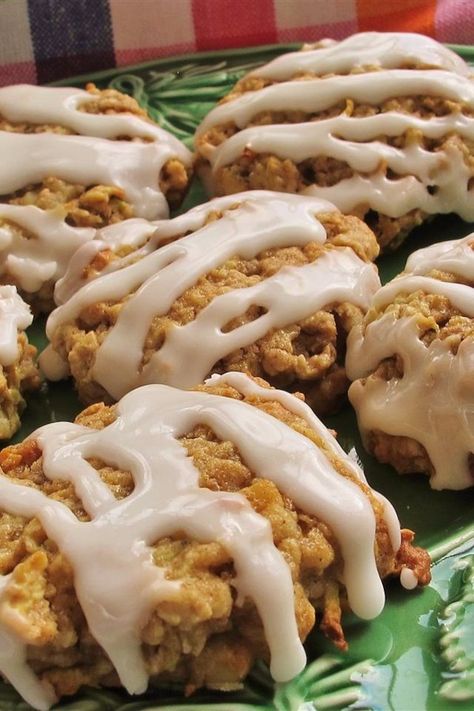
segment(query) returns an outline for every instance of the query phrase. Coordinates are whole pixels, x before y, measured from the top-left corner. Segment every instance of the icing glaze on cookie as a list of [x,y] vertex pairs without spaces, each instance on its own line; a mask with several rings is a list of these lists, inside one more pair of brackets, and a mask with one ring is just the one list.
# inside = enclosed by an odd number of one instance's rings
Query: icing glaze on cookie
[[18,359],[18,347],[17,340],[18,332],[24,330],[31,324],[33,319],[28,306],[20,297],[13,286],[0,286],[0,365],[7,366],[12,364]]
[[[326,241],[326,233],[316,214],[336,209],[331,205],[315,198],[260,191],[213,201],[160,226],[155,233],[157,241],[161,241],[174,234],[192,233],[157,250],[152,239],[146,243],[137,262],[137,252],[122,260],[121,268],[86,284],[51,314],[47,324],[47,333],[50,340],[61,324],[74,321],[87,306],[104,301],[119,301],[130,294],[114,325],[98,349],[93,370],[94,379],[117,399],[134,387],[152,382],[161,382],[178,387],[190,387],[202,381],[221,358],[260,339],[272,330],[297,322],[333,303],[350,302],[365,309],[379,284],[375,266],[364,262],[349,248],[327,250],[316,261],[300,266],[286,266],[273,275],[252,286],[233,290],[217,296],[186,325],[171,324],[162,347],[142,366],[144,344],[154,316],[167,314],[174,302],[201,278],[236,254],[248,260],[266,249]],[[49,378],[67,374],[67,363],[62,370],[49,348],[41,357],[41,365]],[[244,314],[252,304],[265,310],[259,318],[228,331],[223,328],[234,318]],[[209,212],[240,202],[237,208],[226,210],[219,220],[204,224]]]
[[457,73],[463,76],[468,76],[471,70],[464,60],[446,47],[429,37],[415,33],[363,32],[348,37],[340,42],[333,42],[324,47],[284,54],[262,67],[251,72],[250,76],[262,77],[276,81],[286,81],[298,74],[313,73],[320,75],[333,73],[338,74],[345,74],[356,68],[373,67],[388,69],[401,68],[408,65],[424,65],[431,68],[438,68]]
[[[51,176],[87,187],[100,184],[117,186],[123,190],[127,201],[133,206],[135,215],[149,219],[168,216],[168,206],[159,184],[160,171],[168,160],[176,158],[189,167],[192,156],[184,145],[170,134],[141,117],[130,114],[90,114],[79,110],[80,106],[96,100],[95,96],[79,89],[38,87],[18,85],[0,89],[0,115],[12,122],[66,127],[78,135],[64,135],[52,133],[36,133],[28,134],[0,131],[0,195],[8,195]],[[72,227],[65,222],[61,210],[42,211],[32,206],[0,205],[0,270],[12,276],[19,287],[29,292],[37,291],[43,283],[56,279],[63,274],[69,258],[81,244],[93,238],[95,229]]]
[[[281,81],[256,91],[248,91],[214,108],[199,126],[196,136],[199,153],[210,162],[211,176],[206,178],[214,191],[220,189],[212,181],[222,168],[240,159],[243,154],[272,155],[298,163],[320,156],[330,157],[348,165],[355,174],[330,186],[309,185],[304,191],[331,201],[344,212],[352,212],[362,205],[396,219],[417,208],[428,214],[456,212],[465,220],[474,220],[474,204],[470,182],[473,172],[456,143],[449,140],[443,150],[429,150],[423,147],[421,138],[439,140],[452,134],[460,136],[468,142],[474,140],[474,118],[455,109],[446,115],[424,118],[397,109],[368,116],[343,114],[299,123],[279,123],[248,126],[255,118],[268,112],[299,111],[316,115],[339,105],[342,111],[346,101],[377,106],[394,97],[427,96],[439,97],[464,105],[471,113],[474,106],[474,83],[467,75],[467,65],[448,50],[429,39],[420,37],[418,50],[413,36],[374,34],[376,42],[371,43],[372,33],[367,36],[357,36],[322,49],[292,53],[276,60],[253,74]],[[217,146],[203,138],[210,128],[235,124],[239,130]],[[390,145],[379,138],[402,136],[410,131],[414,138],[402,148]],[[290,80],[293,75],[303,70],[320,74],[342,71],[343,75]],[[369,59],[382,68],[378,71],[345,74],[351,67],[364,66]],[[417,59],[439,68],[429,69],[390,68],[404,66]]]
[[167,215],[166,201],[159,186],[159,174],[165,162],[174,156],[174,151],[153,142],[113,141],[96,137],[62,135],[50,133],[26,134],[0,132],[0,150],[2,157],[0,168],[0,194],[7,195],[28,185],[40,182],[46,177],[51,175],[72,183],[87,186],[100,184],[117,186],[123,189],[127,200],[132,204],[137,216],[150,219]]
[[0,115],[13,123],[23,123],[42,125],[62,126],[79,135],[108,139],[135,138],[157,142],[168,149],[185,163],[189,163],[189,152],[181,142],[162,128],[140,116],[129,113],[88,113],[79,109],[97,101],[97,96],[86,91],[76,88],[42,87],[22,84],[0,88]]
[[407,261],[406,268],[406,272],[415,275],[425,275],[433,270],[438,270],[453,274],[468,282],[474,282],[474,234],[470,234],[461,239],[439,242],[422,249],[416,251],[411,254]]
[[[454,353],[449,339],[434,338],[427,346],[419,338],[418,316],[397,318],[395,314],[389,312],[367,325],[354,328],[349,336],[346,368],[349,378],[355,381],[349,389],[349,397],[357,412],[359,425],[364,438],[374,429],[391,435],[410,437],[424,446],[435,470],[429,482],[434,489],[462,489],[474,484],[469,465],[469,456],[474,450],[474,394],[472,384],[474,369],[474,338],[467,336]],[[444,296],[464,316],[474,318],[474,291],[470,285],[442,281],[425,275],[435,270],[449,272],[468,282],[474,279],[474,234],[463,239],[437,244],[415,252],[407,262],[406,272],[393,280],[377,292],[373,300],[373,306],[380,310],[395,300],[398,295],[420,292]],[[371,375],[381,361],[397,354],[403,361],[403,377],[386,380]]]
[[[85,283],[83,272],[98,252],[109,249],[115,251],[124,247],[130,247],[131,253],[124,257],[110,262],[100,273],[101,275],[119,270],[131,262],[153,252],[164,243],[173,241],[187,233],[196,231],[204,227],[211,214],[232,209],[242,202],[259,202],[263,204],[277,194],[267,191],[252,191],[220,197],[194,207],[185,213],[171,220],[151,221],[140,219],[132,219],[106,227],[98,231],[96,239],[79,249],[74,255],[63,278],[58,282],[55,292],[56,303],[62,304]],[[289,210],[312,206],[320,211],[336,211],[334,205],[321,200],[312,203],[303,201],[298,197],[294,198],[290,195],[281,195],[280,199],[286,200]]]
[[[255,476],[271,480],[296,506],[329,524],[340,546],[343,563],[343,579],[353,611],[367,620],[379,614],[384,604],[384,594],[374,558],[375,516],[368,496],[356,482],[364,476],[352,460],[345,462],[351,474],[341,475],[313,442],[265,412],[242,401],[201,392],[187,392],[155,384],[131,392],[117,404],[117,420],[99,431],[66,422],[47,425],[32,435],[42,449],[45,477],[71,481],[91,520],[81,523],[64,504],[0,475],[2,509],[14,515],[38,518],[49,538],[54,541],[73,567],[76,593],[91,632],[111,660],[124,687],[131,693],[144,692],[149,680],[141,648],[140,632],[158,601],[171,600],[179,594],[180,582],[166,580],[166,570],[154,565],[151,546],[160,538],[182,532],[198,542],[219,541],[234,559],[235,575],[233,582],[241,598],[249,597],[258,608],[271,654],[271,672],[277,682],[294,677],[305,665],[305,654],[298,635],[294,609],[293,585],[289,568],[273,542],[270,522],[254,511],[243,495],[199,488],[199,472],[178,439],[199,424],[208,425],[220,439],[232,441]],[[26,648],[20,633],[21,621],[2,599],[12,576],[0,577],[0,670],[34,708],[47,709],[54,700],[50,690],[43,687],[26,662]],[[297,411],[336,452],[339,446],[307,407],[287,394],[261,388],[240,373],[214,378],[212,383],[227,382],[241,392],[279,401]],[[134,491],[119,502],[87,460],[94,456],[116,467],[133,473]],[[393,509],[386,501],[383,509],[395,553],[400,545],[399,525]]]
[[[87,242],[77,249],[69,261],[63,277],[57,281],[54,292],[55,304],[60,305],[64,303],[82,286],[88,281],[110,272],[123,268],[130,260],[148,253],[152,248],[156,249],[159,243],[159,236],[163,230],[168,239],[178,238],[181,234],[179,224],[183,220],[179,217],[172,220],[150,221],[139,218],[126,220],[97,231],[95,239]],[[102,271],[96,274],[91,273],[86,278],[85,271],[98,253],[104,250],[116,250],[125,247],[129,247],[133,255],[114,260],[104,267]],[[193,207],[193,211],[206,214],[206,206]]]
[[35,293],[45,282],[54,281],[65,272],[72,254],[82,245],[92,239],[97,232],[94,228],[84,228],[72,227],[65,222],[64,215],[60,209],[45,211],[34,206],[0,205],[0,270],[3,274],[8,273],[25,292]]

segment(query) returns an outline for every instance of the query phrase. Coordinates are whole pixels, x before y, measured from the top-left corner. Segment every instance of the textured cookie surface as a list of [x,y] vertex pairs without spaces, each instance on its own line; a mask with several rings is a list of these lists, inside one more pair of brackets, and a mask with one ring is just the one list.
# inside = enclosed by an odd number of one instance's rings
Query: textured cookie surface
[[362,472],[301,400],[237,373],[217,377],[191,393],[159,385],[136,389],[115,406],[93,405],[78,417],[77,422],[48,424],[23,443],[1,451],[0,582],[2,593],[0,609],[0,669],[35,708],[47,708],[57,696],[74,693],[81,685],[124,685],[131,694],[144,691],[150,679],[186,683],[188,692],[202,685],[225,690],[235,688],[257,658],[268,660],[274,679],[282,681],[296,675],[306,661],[301,643],[315,623],[341,648],[345,647],[340,611],[347,607],[368,620],[380,612],[385,601],[380,578],[401,573],[422,585],[429,581],[428,555],[411,545],[413,533],[401,530],[391,505],[367,485]]
[[370,263],[379,251],[374,235],[358,218],[344,216],[328,202],[315,198],[258,191],[214,200],[170,221],[151,224],[136,221],[105,230],[91,257],[90,245],[77,254],[57,293],[64,303],[50,317],[46,330],[54,348],[41,358],[47,376],[54,378],[60,356],[62,375],[72,373],[83,400],[117,399],[136,385],[159,381],[178,387],[191,387],[200,383],[212,372],[240,371],[269,380],[273,385],[303,392],[319,413],[336,409],[345,395],[348,383],[344,371],[345,341],[350,328],[360,321],[379,282],[375,267]]
[[474,84],[467,65],[452,52],[430,38],[419,35],[371,32],[285,55],[256,70],[240,81],[228,97],[205,118],[195,135],[199,169],[215,195],[262,188],[282,191],[311,193],[329,200],[345,212],[363,217],[374,230],[382,247],[395,247],[413,227],[434,214],[455,212],[468,221],[473,221],[472,178],[474,174]]
[[91,84],[87,91],[70,88],[52,88],[17,85],[0,89],[0,147],[2,158],[0,169],[0,223],[1,277],[4,282],[16,284],[38,309],[50,309],[52,288],[65,269],[70,257],[78,246],[94,237],[96,229],[135,216],[153,219],[168,216],[168,204],[178,204],[187,187],[190,170],[190,153],[179,141],[153,123],[133,99],[113,90],[99,91]]
[[349,397],[357,412],[359,425],[367,447],[380,461],[390,463],[400,472],[424,472],[430,475],[430,485],[437,489],[462,489],[474,485],[473,453],[474,449],[474,398],[472,384],[474,369],[474,235],[469,235],[463,239],[443,242],[413,253],[407,263],[405,271],[377,293],[363,322],[355,328],[349,339],[346,365],[349,376],[354,382],[349,391]]

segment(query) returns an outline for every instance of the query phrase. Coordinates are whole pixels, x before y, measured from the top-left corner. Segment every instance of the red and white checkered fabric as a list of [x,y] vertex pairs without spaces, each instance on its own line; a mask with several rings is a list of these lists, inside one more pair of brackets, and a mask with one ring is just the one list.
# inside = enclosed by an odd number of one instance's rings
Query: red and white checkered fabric
[[443,42],[474,44],[474,0],[400,0],[382,3],[377,0],[0,0],[0,85],[24,81],[41,83],[95,70],[131,64],[164,56],[197,51],[296,41],[314,41],[323,37],[342,38],[355,32],[367,30],[383,30],[420,32],[434,37]]

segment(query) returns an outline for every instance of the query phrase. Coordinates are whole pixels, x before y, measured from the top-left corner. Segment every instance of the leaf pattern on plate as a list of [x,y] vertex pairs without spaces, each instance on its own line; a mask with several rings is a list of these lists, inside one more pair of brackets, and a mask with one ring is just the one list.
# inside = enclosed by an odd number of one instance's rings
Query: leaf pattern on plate
[[[123,706],[123,698],[116,694],[106,691],[91,689],[87,689],[78,697],[70,701],[65,700],[60,704],[61,711],[118,711]],[[0,707],[1,711],[32,711],[32,707],[21,699],[13,688],[4,684],[0,684]],[[128,705],[131,709],[133,706],[133,702]]]
[[161,127],[171,132],[190,146],[196,128],[204,117],[214,106],[218,100],[224,96],[245,73],[258,66],[259,62],[252,62],[230,67],[226,60],[212,64],[186,64],[174,71],[164,71],[150,70],[142,75],[128,73],[116,77],[109,83],[109,87],[133,96],[138,102]]
[[[368,660],[345,667],[341,658],[329,654],[325,654],[309,664],[299,676],[284,684],[274,684],[267,667],[260,662],[252,671],[240,692],[230,694],[228,701],[218,702],[217,698],[203,692],[196,698],[184,700],[178,691],[173,699],[169,689],[154,690],[137,700],[126,700],[126,696],[107,690],[85,689],[72,701],[63,700],[60,711],[170,711],[317,711],[335,711],[363,701],[363,694],[360,684],[361,679],[372,669],[372,662]],[[22,701],[11,687],[0,684],[0,711],[31,711],[31,707]]]
[[443,661],[447,666],[448,672],[443,675],[446,679],[439,689],[440,695],[447,699],[458,700],[474,699],[474,570],[474,555],[470,555],[456,561],[453,567],[455,576],[461,577],[460,591],[457,599],[449,604],[443,611],[440,620],[442,634],[440,639],[441,655]]
[[314,710],[321,711],[346,708],[350,705],[357,704],[362,700],[362,692],[359,681],[372,669],[372,660],[364,660],[348,667],[344,667],[342,658],[326,654],[307,666],[303,672],[293,680],[285,684],[276,685],[273,701],[273,708],[277,711],[307,711]]

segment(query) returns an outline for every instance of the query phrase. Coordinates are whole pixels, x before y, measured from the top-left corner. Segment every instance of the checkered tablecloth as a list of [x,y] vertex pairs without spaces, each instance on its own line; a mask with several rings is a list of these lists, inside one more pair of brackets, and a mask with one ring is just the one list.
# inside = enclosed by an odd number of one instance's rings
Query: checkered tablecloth
[[443,42],[474,44],[474,0],[338,0],[0,0],[0,85],[21,82],[42,83],[100,69],[131,64],[168,55],[207,50],[296,41],[312,41],[324,37],[342,38],[357,31],[372,30],[414,31],[430,35]]

